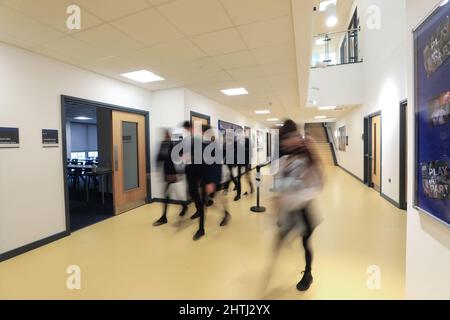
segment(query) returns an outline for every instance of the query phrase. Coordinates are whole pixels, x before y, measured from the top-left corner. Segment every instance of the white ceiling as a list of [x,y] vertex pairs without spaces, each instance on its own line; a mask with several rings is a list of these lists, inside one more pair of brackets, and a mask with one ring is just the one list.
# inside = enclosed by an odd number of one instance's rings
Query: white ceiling
[[[266,109],[271,102],[272,117],[297,117],[300,107],[295,44],[291,0],[69,0],[0,0],[0,40],[101,74],[138,85],[121,77],[121,73],[146,69],[154,72],[168,80],[151,84],[139,85],[151,90],[157,90],[184,86],[259,120],[265,120],[266,116],[255,116],[254,109]],[[67,7],[75,2],[82,8],[82,29],[74,31],[66,29]],[[227,97],[218,90],[245,86],[250,94],[246,96]]]

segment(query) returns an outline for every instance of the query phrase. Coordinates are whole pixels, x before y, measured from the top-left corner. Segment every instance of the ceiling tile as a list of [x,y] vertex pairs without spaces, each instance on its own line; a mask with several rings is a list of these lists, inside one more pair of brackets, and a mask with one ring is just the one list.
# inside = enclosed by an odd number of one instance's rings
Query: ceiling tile
[[265,76],[264,71],[260,66],[253,66],[249,67],[242,68],[236,69],[231,69],[226,71],[236,80],[242,80],[250,78],[259,77],[263,77]]
[[291,17],[282,18],[246,25],[238,27],[246,43],[249,48],[256,48],[288,43],[292,43],[294,40],[293,29]]
[[297,70],[295,61],[286,61],[284,62],[280,62],[269,64],[263,65],[261,66],[267,76],[285,75],[292,74],[296,74]]
[[181,61],[187,61],[206,57],[207,56],[190,41],[186,39],[183,39],[172,42],[158,45],[140,50],[126,55],[126,57],[139,63],[143,63],[166,66]]
[[[69,30],[66,26],[66,22],[69,15],[66,11],[67,9],[72,3],[65,0],[38,0],[40,1],[32,0],[0,0],[0,3],[2,3],[9,7],[13,8],[24,14],[37,20],[62,32],[71,33],[79,32],[79,30]],[[102,23],[103,22],[88,12],[81,12],[81,28],[84,29],[89,28]]]
[[85,62],[82,65],[84,68],[95,71],[102,74],[109,76],[119,77],[120,80],[126,80],[119,76],[124,73],[136,71],[143,69],[140,65],[137,64],[133,61],[131,61],[117,57],[109,57],[101,60]]
[[229,81],[232,81],[231,77],[226,73],[222,71],[221,72],[207,73],[193,76],[189,77],[178,77],[174,78],[174,81],[187,86],[207,84],[208,85],[212,83],[221,83]]
[[84,8],[100,18],[106,21],[110,21],[117,18],[142,10],[150,6],[145,0],[72,0]]
[[120,32],[115,29],[109,25],[104,24],[98,27],[85,31],[75,34],[74,37],[87,43],[95,48],[107,53],[112,56],[118,54],[136,50],[143,46],[139,44],[139,43]]
[[195,35],[232,27],[233,25],[224,9],[218,1],[219,0],[177,0],[157,7],[157,9],[183,32],[188,35]]
[[0,41],[6,43],[19,47],[29,49],[36,45],[28,41],[16,38],[2,30],[0,30]]
[[172,73],[178,73],[182,75],[196,75],[206,73],[217,72],[221,71],[221,67],[213,60],[210,58],[202,58],[193,60],[171,63],[164,65],[164,68]]
[[0,29],[6,34],[13,38],[23,42],[30,42],[36,45],[44,43],[64,36],[64,34],[56,30],[23,15],[16,11],[5,6],[0,5]]
[[145,0],[152,5],[159,5],[172,1],[176,1],[174,0]]
[[222,31],[210,33],[203,35],[197,36],[190,39],[209,55],[212,56],[221,55],[234,52],[246,50],[247,48],[245,44],[240,36],[238,32],[235,28],[230,28]]
[[279,17],[289,15],[291,11],[291,0],[220,0],[230,15],[234,23],[238,25],[247,24],[255,22]]
[[42,46],[35,46],[37,47],[33,47],[32,51],[36,53],[47,57],[53,59],[66,63],[80,66],[80,61],[77,59],[73,57],[69,57],[59,52],[53,50],[49,48]]
[[72,37],[63,37],[65,38],[58,39],[45,44],[44,46],[47,48],[60,53],[66,56],[75,58],[80,61],[87,61],[98,60],[109,56],[109,54],[100,50],[93,48],[92,46]]
[[174,27],[154,9],[150,9],[131,15],[111,23],[118,29],[144,44],[149,46],[164,42],[168,42],[182,38],[183,34]]
[[294,44],[290,43],[286,44],[274,46],[264,47],[253,49],[251,50],[253,54],[257,59],[258,63],[262,64],[266,64],[288,60],[292,60],[296,58],[295,53],[295,49]]
[[219,56],[214,57],[214,59],[222,68],[227,69],[233,69],[246,67],[253,66],[257,65],[257,61],[251,52],[247,51],[238,52]]

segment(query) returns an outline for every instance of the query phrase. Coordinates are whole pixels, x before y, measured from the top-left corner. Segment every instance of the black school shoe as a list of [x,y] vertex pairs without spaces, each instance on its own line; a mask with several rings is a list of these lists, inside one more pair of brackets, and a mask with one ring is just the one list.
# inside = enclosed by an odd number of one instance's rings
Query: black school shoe
[[198,212],[196,212],[193,216],[192,215],[190,219],[193,220],[198,219],[200,216]]
[[203,230],[199,230],[194,234],[193,239],[194,241],[198,241],[199,240],[205,235],[205,231]]
[[188,207],[183,207],[183,208],[179,215],[180,217],[184,217],[188,210]]
[[220,224],[221,227],[224,227],[228,225],[231,218],[231,217],[230,213],[226,211],[225,213],[225,217],[223,219]]
[[156,227],[167,224],[168,222],[167,218],[163,216],[164,217],[162,217],[153,223],[153,226]]
[[301,291],[303,292],[308,290],[313,282],[313,277],[311,273],[311,272],[302,271],[303,275],[303,276],[299,283],[297,285],[297,290]]

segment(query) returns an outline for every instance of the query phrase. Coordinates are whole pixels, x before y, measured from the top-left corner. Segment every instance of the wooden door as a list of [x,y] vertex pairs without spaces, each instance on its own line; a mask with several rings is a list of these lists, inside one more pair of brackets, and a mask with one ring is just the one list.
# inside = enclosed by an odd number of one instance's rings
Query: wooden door
[[371,156],[372,163],[371,168],[372,166],[372,182],[376,190],[380,191],[381,181],[381,116],[376,116],[372,118],[372,158]]
[[142,205],[146,204],[147,190],[146,165],[146,145],[145,122],[145,117],[137,114],[113,111],[112,119],[113,123],[113,151],[114,173],[113,177],[114,189],[114,200],[115,214],[120,214]]

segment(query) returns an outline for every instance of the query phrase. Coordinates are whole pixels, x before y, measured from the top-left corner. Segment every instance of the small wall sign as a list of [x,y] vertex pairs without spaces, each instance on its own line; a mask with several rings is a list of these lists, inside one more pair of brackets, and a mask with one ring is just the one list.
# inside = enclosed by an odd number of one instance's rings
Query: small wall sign
[[44,147],[54,147],[59,145],[59,141],[58,130],[50,129],[43,129],[42,132],[42,143]]
[[0,148],[16,148],[20,147],[19,132],[19,128],[12,128],[0,127]]

